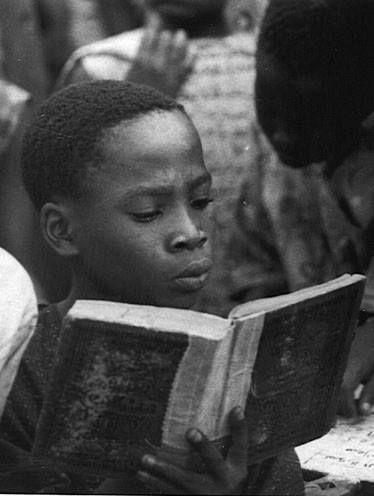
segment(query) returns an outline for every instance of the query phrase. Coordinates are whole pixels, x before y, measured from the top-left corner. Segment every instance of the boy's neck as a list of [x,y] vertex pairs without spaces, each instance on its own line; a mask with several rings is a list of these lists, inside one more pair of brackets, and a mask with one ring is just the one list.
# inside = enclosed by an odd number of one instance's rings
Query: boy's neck
[[58,303],[58,309],[61,317],[64,317],[77,300],[81,299],[90,300],[107,300],[108,298],[103,292],[99,291],[97,287],[89,281],[82,280],[73,273],[72,280],[72,284],[70,292],[66,299]]
[[[228,32],[227,26],[224,20],[222,13],[217,13],[217,15],[210,15],[205,17],[201,17],[199,20],[193,19],[189,21],[184,20],[179,22],[176,20],[171,20],[161,16],[162,28],[166,30],[175,31],[179,29],[184,29],[190,38],[203,38],[216,37],[218,38],[226,36]],[[151,11],[148,15],[152,15]]]

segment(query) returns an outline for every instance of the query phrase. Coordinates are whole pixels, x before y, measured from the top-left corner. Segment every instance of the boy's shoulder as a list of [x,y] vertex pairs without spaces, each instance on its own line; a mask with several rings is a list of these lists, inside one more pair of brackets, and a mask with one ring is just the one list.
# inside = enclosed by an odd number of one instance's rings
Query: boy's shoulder
[[39,306],[39,312],[37,324],[34,336],[32,342],[40,342],[45,347],[51,347],[53,348],[58,345],[60,331],[62,320],[57,304],[52,304],[45,306]]
[[48,380],[49,374],[53,367],[57,351],[62,320],[56,304],[52,304],[44,307],[39,307],[39,313],[36,328],[22,359],[20,372],[26,371],[26,374],[30,373],[37,376],[38,380],[37,382],[44,386]]

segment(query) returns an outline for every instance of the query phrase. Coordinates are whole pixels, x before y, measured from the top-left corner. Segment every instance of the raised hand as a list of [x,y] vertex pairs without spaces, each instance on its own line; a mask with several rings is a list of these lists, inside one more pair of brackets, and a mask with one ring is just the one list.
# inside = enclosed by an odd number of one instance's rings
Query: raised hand
[[173,32],[163,29],[162,22],[158,16],[154,13],[151,17],[147,25],[136,57],[126,77],[126,81],[149,85],[173,97],[177,96],[181,87],[193,68],[195,58],[190,49],[186,34],[184,30],[180,30]]

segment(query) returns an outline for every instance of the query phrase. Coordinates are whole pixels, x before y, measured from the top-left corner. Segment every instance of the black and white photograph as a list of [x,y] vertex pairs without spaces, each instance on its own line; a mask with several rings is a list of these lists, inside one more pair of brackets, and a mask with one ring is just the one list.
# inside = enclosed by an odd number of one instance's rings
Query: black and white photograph
[[374,496],[374,0],[0,0],[0,494],[132,495]]

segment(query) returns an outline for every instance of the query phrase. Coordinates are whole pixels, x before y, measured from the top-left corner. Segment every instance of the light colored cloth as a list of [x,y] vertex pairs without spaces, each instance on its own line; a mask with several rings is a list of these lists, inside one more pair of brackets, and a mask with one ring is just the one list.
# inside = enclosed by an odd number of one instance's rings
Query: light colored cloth
[[30,101],[30,97],[29,93],[15,85],[3,79],[0,79],[0,154],[6,150],[11,140],[15,130],[19,122],[26,104]]
[[[215,252],[215,264],[208,284],[202,296],[200,309],[208,312],[226,315],[235,303],[230,298],[232,289],[230,281],[233,263],[228,245],[232,229],[236,222],[237,201],[243,178],[247,176],[248,160],[248,148],[250,144],[250,121],[254,119],[253,87],[255,71],[254,67],[255,35],[250,33],[240,33],[222,38],[203,38],[191,40],[191,47],[197,55],[196,61],[190,77],[182,87],[178,99],[185,107],[196,126],[201,136],[206,164],[213,176],[213,197],[215,201],[213,220],[214,231],[211,235]],[[62,73],[59,84],[61,86],[74,82],[74,77],[82,69],[91,79],[124,79],[136,55],[143,32],[143,28],[121,34],[81,48],[75,52],[66,65]]]
[[16,374],[21,358],[32,335],[37,319],[37,307],[36,298],[32,283],[28,275],[21,265],[8,253],[4,250],[0,248],[0,416],[1,416],[6,400]]

